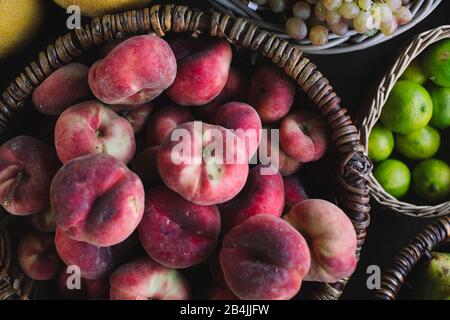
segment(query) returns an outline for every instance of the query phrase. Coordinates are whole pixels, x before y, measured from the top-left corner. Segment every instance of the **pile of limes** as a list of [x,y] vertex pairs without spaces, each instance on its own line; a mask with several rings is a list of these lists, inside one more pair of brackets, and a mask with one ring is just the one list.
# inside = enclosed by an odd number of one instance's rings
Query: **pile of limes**
[[[415,193],[424,201],[428,203],[436,203],[448,200],[450,193],[450,168],[444,159],[435,159],[436,155],[448,153],[448,148],[445,144],[449,135],[450,121],[450,40],[446,39],[439,42],[427,49],[422,56],[414,60],[394,86],[383,108],[379,122],[373,127],[369,137],[369,156],[376,164],[373,174],[384,190],[396,198],[400,198],[406,195],[413,183]],[[396,159],[390,158],[392,154]]]

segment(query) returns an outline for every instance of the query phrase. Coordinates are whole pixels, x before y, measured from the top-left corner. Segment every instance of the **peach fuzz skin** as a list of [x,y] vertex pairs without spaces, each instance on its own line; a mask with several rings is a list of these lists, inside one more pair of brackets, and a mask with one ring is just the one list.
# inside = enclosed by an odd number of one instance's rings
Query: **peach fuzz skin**
[[32,98],[33,103],[37,110],[42,113],[48,115],[58,115],[68,108],[73,105],[87,100],[92,97],[88,82],[88,75],[89,69],[87,66],[77,63],[71,63],[58,69],[48,77],[33,91]]
[[[250,170],[248,179],[244,188],[235,198],[223,204],[219,205],[222,219],[223,229],[228,230],[240,224],[247,219],[258,214],[270,214],[279,217],[282,215],[285,202],[284,199],[284,189],[282,176],[273,168],[273,174],[266,174],[262,170],[265,166],[259,165]],[[267,166],[265,169],[270,170]]]
[[188,108],[174,105],[159,107],[156,112],[151,116],[148,122],[146,129],[146,142],[148,146],[159,146],[172,131],[174,129],[179,125],[187,122],[194,121],[194,117],[193,116]]
[[305,281],[315,281],[333,283],[341,278],[350,276],[356,268],[357,261],[356,252],[356,246],[357,242],[356,233],[350,220],[342,210],[333,204],[327,201],[318,199],[308,199],[294,206],[285,217],[288,222],[308,239],[308,244],[311,250],[311,267],[308,273],[305,277]]
[[55,244],[59,256],[67,266],[74,265],[78,266],[80,269],[82,277],[88,279],[99,279],[109,274],[112,270],[114,266],[114,263],[110,247],[98,247],[84,242],[72,240],[58,228],[55,237]]
[[253,75],[251,81],[251,85],[249,97],[249,104],[253,106],[258,112],[263,123],[270,123],[275,122],[283,118],[289,112],[294,100],[296,87],[295,82],[282,72],[283,71],[273,66],[261,66]]
[[71,239],[63,232],[58,228],[55,237],[55,245],[59,256],[67,266],[75,265],[79,267],[83,278],[91,280],[95,280],[103,278],[109,275],[117,265],[126,261],[134,252],[138,244],[137,238],[134,234],[122,242],[114,246],[108,247],[99,247],[80,241],[76,241]]
[[237,101],[246,102],[248,97],[249,88],[250,86],[249,81],[243,73],[238,68],[231,66],[227,80],[224,88],[217,97],[213,99],[210,103],[192,108],[192,111],[198,119],[209,123],[220,106],[226,103],[233,101]]
[[53,176],[60,165],[55,153],[53,149],[47,144],[29,136],[18,136],[2,144],[0,148],[0,203],[5,210],[14,215],[24,216],[41,212],[48,208],[49,204],[49,189]]
[[138,176],[133,173],[122,163],[111,156],[94,154],[78,158],[71,161],[58,171],[51,185],[51,201],[52,209],[56,214],[58,227],[72,239],[103,247],[107,247],[120,243],[130,236],[141,220],[144,209],[144,188]]
[[[246,161],[245,149],[239,138],[232,132],[222,127],[196,122],[188,122],[177,127],[178,132],[189,134],[187,139],[180,138],[183,147],[193,152],[178,152],[180,141],[171,141],[173,137],[167,137],[158,153],[157,160],[158,170],[163,181],[168,187],[193,203],[201,205],[212,205],[225,202],[235,197],[243,188],[247,179],[249,167]],[[215,145],[214,134],[219,134],[223,141],[222,149],[223,153],[218,151],[215,155],[222,163],[214,163],[209,156],[214,150]],[[197,146],[202,148],[193,148]]]
[[185,300],[189,299],[189,287],[185,279],[176,270],[167,268],[159,264],[147,257],[143,257],[137,259],[118,268],[110,277],[110,300]]
[[223,240],[223,248],[220,255],[220,261],[227,285],[236,296],[244,300],[284,300],[293,298],[299,291],[304,277],[308,271],[310,264],[310,254],[305,240],[302,235],[282,219],[271,215],[260,214],[248,219],[230,231]]
[[129,122],[118,115],[109,108],[96,101],[88,101],[71,107],[65,111],[59,118],[55,127],[55,145],[58,156],[63,163],[65,163],[75,158],[89,154],[108,154],[127,164],[134,155],[136,146],[133,129]]
[[166,92],[170,99],[179,105],[186,106],[199,106],[210,102],[219,95],[225,86],[228,77],[232,56],[232,51],[228,41],[224,40],[214,39],[205,41],[203,46],[199,48],[198,45],[192,45],[183,38],[179,38],[174,40],[171,44],[177,58],[178,66],[176,79]]
[[34,280],[41,281],[50,280],[56,276],[61,265],[61,263],[56,253],[55,246],[53,240],[53,235],[46,233],[41,233],[33,231],[22,238],[18,245],[17,254],[18,262],[25,274]]
[[157,262],[169,268],[187,268],[202,262],[214,251],[220,231],[220,215],[216,206],[203,206],[197,205],[188,201],[169,189],[164,187],[158,187],[148,191],[146,197],[146,207],[143,218],[138,229],[141,242],[144,248],[151,258]]
[[177,65],[175,57],[171,49],[166,41],[154,35],[141,35],[126,40],[122,42],[109,52],[105,58],[95,63],[89,71],[89,83],[92,91],[99,100],[107,104],[116,105],[137,105],[152,101],[173,83],[177,70]]
[[283,181],[285,193],[285,209],[289,210],[291,208],[297,204],[309,198],[301,182],[299,177],[296,175],[291,175],[289,176],[283,177]]
[[246,103],[238,102],[230,102],[219,107],[211,123],[225,127],[225,128],[234,130],[236,134],[245,142],[245,146],[248,159],[250,160],[257,150],[261,141],[261,136],[262,124],[258,114],[255,109]]
[[318,160],[324,156],[328,147],[329,133],[327,124],[320,116],[308,111],[301,110],[291,113],[282,120],[280,126],[280,143],[283,149],[289,156],[298,161],[305,163]]

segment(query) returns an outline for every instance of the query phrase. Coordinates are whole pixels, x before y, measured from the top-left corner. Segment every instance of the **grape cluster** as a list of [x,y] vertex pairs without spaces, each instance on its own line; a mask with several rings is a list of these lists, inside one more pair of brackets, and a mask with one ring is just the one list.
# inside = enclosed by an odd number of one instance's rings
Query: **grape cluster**
[[[308,0],[295,2],[292,6],[292,17],[288,18],[285,23],[285,28],[288,35],[294,39],[301,40],[307,37],[313,45],[324,45],[328,42],[330,31],[339,36],[346,34],[349,29],[354,29],[357,33],[370,35],[380,31],[386,35],[391,35],[397,30],[398,26],[408,23],[412,18],[412,12],[405,6],[410,0]],[[253,2],[259,5],[265,5],[272,11],[276,13],[287,12],[291,8],[289,0],[253,0]]]

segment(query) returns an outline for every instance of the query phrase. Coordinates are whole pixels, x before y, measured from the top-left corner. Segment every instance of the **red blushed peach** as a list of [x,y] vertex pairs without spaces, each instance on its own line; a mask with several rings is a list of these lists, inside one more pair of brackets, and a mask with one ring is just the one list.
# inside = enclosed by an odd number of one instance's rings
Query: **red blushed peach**
[[68,299],[72,299],[77,300],[84,299],[105,300],[109,299],[109,292],[110,288],[109,281],[109,277],[94,280],[83,278],[80,279],[80,285],[78,289],[74,287],[73,279],[70,278],[72,274],[71,273],[67,273],[65,267],[60,274],[58,278],[58,282],[59,290],[64,297]]
[[196,107],[192,110],[196,117],[206,122],[210,122],[219,107],[225,103],[233,101],[238,101],[245,102],[248,97],[249,87],[250,85],[248,80],[242,72],[237,68],[231,66],[227,80],[224,88],[218,96],[209,103],[201,106]]
[[119,116],[113,111],[107,107],[95,101],[89,101],[71,107],[64,112],[58,120],[55,129],[55,144],[57,153],[61,161],[65,163],[75,158],[89,154],[108,154],[125,163],[131,160],[134,155],[136,148],[133,129],[129,122]]
[[[174,49],[177,55],[178,67],[176,78],[173,84],[166,91],[171,100],[180,105],[185,106],[196,106],[203,105],[210,102],[219,95],[225,86],[228,77],[232,56],[232,51],[228,41],[224,40],[210,39],[200,48],[195,48],[195,46],[188,46],[182,49]],[[172,42],[172,47],[179,46],[176,41],[186,41],[184,40],[176,40]]]
[[174,268],[186,268],[201,263],[214,251],[220,231],[220,215],[216,206],[203,206],[197,205],[186,200],[174,192],[164,187],[159,187],[148,191],[146,197],[146,207],[143,218],[138,229],[141,242],[144,248],[151,258],[157,262],[167,267]]
[[88,100],[92,95],[88,82],[88,73],[89,69],[87,66],[77,63],[71,63],[60,68],[53,73],[42,82],[33,92],[32,96],[33,104],[39,112],[49,115],[58,115],[71,106],[77,103]]
[[141,132],[141,130],[145,127],[146,123],[152,112],[154,108],[152,103],[145,103],[145,104],[129,107],[131,106],[121,106],[119,105],[115,106],[111,106],[111,110],[112,109],[131,124],[134,134],[136,135]]
[[261,142],[260,143],[258,153],[258,157],[261,163],[272,166],[278,169],[282,176],[286,176],[291,175],[297,172],[304,165],[301,163],[293,159],[286,154],[282,149],[279,144],[279,140],[275,140],[272,142],[273,129],[267,129],[268,131],[262,134]]
[[99,247],[84,242],[72,240],[63,232],[58,227],[55,237],[55,245],[59,256],[67,266],[75,266],[79,267],[82,277],[88,279],[99,279],[109,275],[114,267],[126,261],[136,253],[138,245],[138,239],[134,234],[122,242],[114,246],[108,247]]
[[310,263],[310,254],[305,240],[302,235],[282,219],[271,215],[262,214],[251,217],[230,231],[224,238],[220,259],[225,279],[230,290],[239,298],[245,300],[281,300],[293,298],[300,289],[302,281],[309,269]]
[[107,104],[115,104],[136,105],[145,103],[152,100],[158,96],[173,83],[177,70],[177,63],[174,55],[170,47],[165,40],[153,35],[141,35],[126,40],[118,45],[103,59],[95,63],[89,71],[89,84],[94,95],[101,101]]
[[149,258],[145,257],[133,261],[118,268],[110,277],[110,300],[185,300],[189,299],[189,287],[185,279],[174,269],[170,269],[155,262]]
[[177,127],[163,143],[157,157],[158,170],[163,181],[168,187],[190,201],[200,205],[212,205],[226,202],[236,196],[244,187],[248,174],[249,167],[247,161],[245,148],[239,138],[231,131],[220,126],[215,126],[199,122],[188,122]]
[[195,120],[188,108],[174,105],[168,105],[170,106],[160,107],[150,118],[146,130],[146,141],[147,145],[152,146],[159,146],[172,131],[174,129],[179,125],[188,122]]
[[59,163],[53,149],[48,145],[32,137],[26,136],[18,136],[4,143],[0,148],[0,199],[2,207],[11,214],[24,216],[44,211],[49,205],[49,189],[53,176],[59,167]]
[[310,199],[302,202],[293,207],[285,217],[289,223],[306,237],[311,250],[311,267],[305,278],[306,281],[334,282],[343,277],[347,277],[351,275],[355,269],[357,261],[356,252],[356,246],[357,240],[354,228],[350,220],[342,210],[333,204],[324,200]]
[[160,148],[159,146],[156,146],[148,148],[136,156],[130,163],[130,167],[132,171],[138,175],[146,188],[162,185],[162,182],[158,172],[156,161],[158,152]]
[[121,38],[115,39],[105,44],[100,48],[99,53],[99,58],[104,58],[115,48],[120,44],[127,40],[131,38],[131,36],[126,36]]
[[298,176],[294,175],[283,177],[284,188],[285,192],[285,208],[288,209],[305,200],[308,199],[308,195],[307,195],[303,186]]
[[214,124],[222,126],[228,129],[233,129],[236,135],[244,141],[248,159],[250,160],[257,150],[261,140],[261,136],[262,124],[258,114],[254,108],[247,104],[239,102],[231,102],[219,107],[212,121]]
[[42,281],[50,280],[56,276],[61,264],[56,253],[52,234],[35,232],[31,232],[22,238],[18,246],[17,253],[18,261],[25,274],[33,280]]
[[251,81],[251,85],[249,97],[249,102],[258,112],[263,123],[269,123],[277,121],[283,118],[289,112],[294,100],[296,86],[294,81],[284,74],[282,70],[272,66],[261,66],[254,74]]
[[233,199],[223,204],[219,205],[222,219],[223,229],[228,230],[240,224],[247,219],[255,215],[262,214],[270,214],[279,217],[282,215],[285,203],[284,194],[283,178],[275,169],[265,166],[259,165],[251,169],[244,189]]
[[315,161],[321,158],[325,153],[328,147],[329,133],[327,125],[325,121],[320,116],[308,111],[297,111],[288,115],[281,121],[280,128],[280,143],[284,151],[292,158],[303,163]]
[[39,213],[28,216],[26,218],[27,221],[30,226],[38,231],[46,233],[52,233],[56,231],[56,215],[52,212],[51,208]]
[[79,267],[83,278],[90,279],[99,279],[109,274],[112,270],[114,266],[114,262],[110,247],[100,247],[89,244],[85,242],[77,241],[71,239],[59,229],[57,229],[55,239],[56,248],[59,256],[67,266],[75,265]]
[[52,209],[57,217],[58,227],[72,239],[89,243],[96,246],[107,247],[117,244],[129,237],[136,228],[142,217],[144,209],[144,188],[138,176],[131,172],[124,164],[112,157],[107,155],[94,154],[78,158],[71,161],[58,171],[51,185],[51,199]]

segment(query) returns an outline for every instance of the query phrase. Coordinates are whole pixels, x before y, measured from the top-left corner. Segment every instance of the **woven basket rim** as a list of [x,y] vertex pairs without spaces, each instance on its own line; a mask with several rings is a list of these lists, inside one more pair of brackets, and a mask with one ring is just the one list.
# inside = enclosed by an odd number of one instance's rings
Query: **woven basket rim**
[[435,222],[429,225],[416,235],[414,239],[406,246],[401,250],[394,260],[391,266],[382,276],[381,284],[380,288],[375,290],[374,295],[374,299],[387,300],[395,300],[403,285],[414,267],[425,257],[429,257],[431,252],[450,239],[450,216],[446,216],[439,219]]
[[[382,109],[393,86],[401,76],[410,63],[430,45],[443,39],[450,38],[450,25],[444,25],[416,35],[413,39],[401,52],[391,68],[382,79],[376,90],[372,101],[369,108],[364,115],[360,128],[362,142],[365,147],[365,154],[367,155],[368,138],[373,127],[377,122],[380,117]],[[417,205],[401,201],[393,197],[385,191],[370,172],[370,182],[369,186],[372,198],[380,204],[398,214],[425,218],[441,216],[450,212],[450,200],[436,205]]]
[[[338,36],[331,34],[330,40],[326,45],[320,46],[315,46],[311,44],[309,40],[296,41],[292,39],[291,40],[298,44],[305,53],[319,55],[338,54],[351,52],[366,49],[389,40],[407,31],[419,23],[435,10],[442,0],[412,0],[409,4],[414,18],[408,23],[399,27],[391,36],[386,36],[379,32],[372,36],[366,36],[358,34],[353,30],[349,30],[344,36]],[[223,12],[232,13],[238,16],[243,16],[258,24],[262,22],[269,30],[273,31],[279,36],[285,38],[290,38],[284,31],[284,27],[279,25],[263,21],[257,14],[252,14],[252,10],[243,11],[240,7],[247,7],[241,0],[209,0],[210,3]]]
[[[0,98],[0,134],[7,126],[11,115],[24,106],[34,88],[60,67],[71,62],[85,51],[123,36],[143,34],[151,32],[161,37],[168,32],[189,33],[194,36],[204,33],[212,37],[225,38],[231,43],[259,53],[271,61],[297,82],[298,86],[307,94],[323,117],[328,120],[328,125],[333,134],[333,142],[337,155],[336,175],[339,206],[350,216],[357,234],[358,247],[357,252],[358,257],[366,235],[366,229],[370,221],[370,211],[368,181],[368,174],[372,168],[372,164],[363,151],[358,132],[346,110],[340,106],[340,100],[327,80],[312,62],[304,56],[302,51],[295,45],[253,25],[244,19],[236,19],[218,12],[192,9],[187,6],[166,4],[168,5],[154,5],[148,8],[94,18],[86,25],[58,38],[54,43],[49,45],[38,56],[7,88]],[[312,295],[313,299],[338,299],[348,279],[340,279],[336,284],[320,284]],[[7,230],[0,214],[0,233]],[[2,297],[2,280],[0,276],[0,300]],[[0,268],[4,258],[0,252]],[[23,294],[28,297],[29,290]],[[0,249],[3,244],[0,237]],[[29,288],[33,285],[26,283]]]

